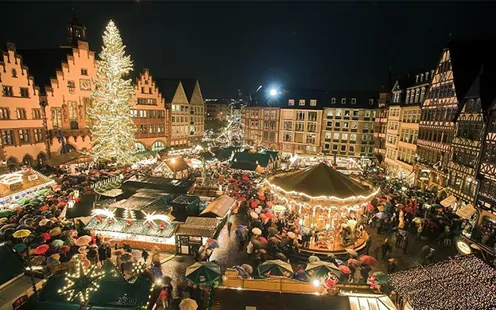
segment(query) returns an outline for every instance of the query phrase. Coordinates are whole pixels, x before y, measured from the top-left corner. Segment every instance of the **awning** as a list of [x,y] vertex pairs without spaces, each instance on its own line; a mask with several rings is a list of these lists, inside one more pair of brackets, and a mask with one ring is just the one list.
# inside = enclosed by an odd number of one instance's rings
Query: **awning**
[[88,159],[88,157],[87,156],[76,151],[72,151],[74,152],[71,152],[59,155],[47,160],[46,162],[48,166],[52,167],[83,161]]
[[475,208],[472,204],[469,204],[464,207],[460,208],[456,211],[456,214],[460,217],[464,219],[469,219],[476,213],[476,209]]
[[235,203],[236,203],[236,200],[226,195],[217,198],[208,205],[203,211],[200,215],[200,217],[224,217]]
[[451,195],[450,196],[440,202],[441,205],[445,207],[449,207],[453,205],[457,200],[455,196]]

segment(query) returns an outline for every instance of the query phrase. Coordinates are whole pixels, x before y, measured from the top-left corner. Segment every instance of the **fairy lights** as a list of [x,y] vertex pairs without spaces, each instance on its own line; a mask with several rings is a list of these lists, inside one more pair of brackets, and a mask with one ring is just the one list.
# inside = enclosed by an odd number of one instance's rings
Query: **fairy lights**
[[103,46],[96,72],[95,89],[91,95],[94,105],[89,109],[88,113],[92,121],[91,133],[92,137],[92,148],[89,154],[97,161],[114,161],[119,165],[128,165],[135,162],[135,136],[136,128],[131,115],[131,97],[134,92],[131,79],[124,79],[132,70],[132,62],[129,56],[125,56],[125,49],[119,31],[111,20],[107,26],[103,36]]
[[155,214],[155,212],[151,213],[147,213],[143,211],[142,211],[145,216],[145,224],[147,224],[156,225],[155,221],[160,220],[158,221],[162,221],[168,224],[171,224],[171,222],[168,216],[163,214]]
[[99,280],[104,276],[104,272],[98,272],[94,265],[88,269],[84,267],[82,263],[78,260],[78,269],[75,273],[66,275],[65,281],[66,279],[66,284],[63,288],[58,290],[58,293],[62,294],[67,296],[67,301],[73,301],[77,296],[82,304],[86,304],[88,301],[91,294],[99,289]]
[[395,273],[389,276],[391,283],[398,295],[404,298],[412,305],[414,309],[422,310],[435,309],[442,309],[463,310],[467,309],[476,310],[484,310],[493,309],[496,304],[496,272],[495,270],[473,255],[467,255],[463,256],[458,256],[452,259],[423,267],[415,268]]
[[106,220],[115,220],[115,210],[116,209],[112,210],[106,208],[104,209],[96,209],[92,210],[92,216],[94,217],[101,216],[105,216],[106,218]]

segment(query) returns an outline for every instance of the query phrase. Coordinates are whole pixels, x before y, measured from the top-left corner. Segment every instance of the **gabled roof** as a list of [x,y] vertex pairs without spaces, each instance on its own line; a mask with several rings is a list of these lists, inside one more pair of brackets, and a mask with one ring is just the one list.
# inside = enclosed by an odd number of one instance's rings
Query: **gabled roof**
[[35,85],[39,86],[40,93],[45,93],[45,87],[51,87],[50,78],[56,78],[56,71],[62,69],[62,62],[67,63],[67,55],[72,55],[72,48],[66,47],[60,47],[62,48],[42,49],[33,49],[17,50],[17,52],[22,58],[22,64],[27,66],[29,75],[34,77]]
[[226,195],[224,195],[217,198],[208,204],[206,208],[201,212],[200,217],[224,217],[230,209],[236,202],[236,200]]
[[311,167],[287,174],[277,175],[270,179],[270,183],[279,187],[286,191],[292,191],[305,194],[313,197],[322,196],[331,196],[343,199],[355,196],[367,196],[371,194],[370,190],[343,174],[323,163],[320,163]]
[[190,102],[198,79],[190,78],[156,78],[154,80],[157,86],[165,99],[165,103],[171,103],[177,90],[180,84],[182,86],[186,95],[188,102]]

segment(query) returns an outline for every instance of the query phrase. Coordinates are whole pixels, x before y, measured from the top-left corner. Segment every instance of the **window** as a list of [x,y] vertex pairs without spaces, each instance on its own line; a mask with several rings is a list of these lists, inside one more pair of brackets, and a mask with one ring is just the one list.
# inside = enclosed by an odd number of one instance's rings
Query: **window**
[[337,121],[335,123],[335,128],[340,128],[341,126],[340,127],[340,123],[341,122]]
[[139,143],[135,143],[135,148],[136,152],[142,152],[146,151],[146,149],[143,144]]
[[41,109],[32,109],[32,118],[35,119],[41,119],[42,117]]
[[346,145],[341,145],[341,151],[344,152],[346,151]]
[[131,117],[136,118],[137,116],[137,110],[130,110]]
[[305,112],[303,111],[298,111],[297,114],[297,120],[301,120],[301,121],[305,120]]
[[310,102],[310,106],[316,106],[317,104],[317,100],[313,99],[311,99]]
[[355,150],[355,147],[352,145],[349,146],[349,151],[352,152],[356,151]]
[[346,140],[347,142],[348,138],[348,134],[347,133],[343,133],[341,136],[342,141],[343,140]]
[[5,145],[13,145],[14,143],[14,141],[13,130],[2,130],[1,132],[2,144]]
[[13,68],[11,71],[12,75],[12,77],[17,78],[17,73],[16,69]]
[[356,104],[356,98],[352,98],[351,100],[351,104]]
[[19,142],[22,144],[28,144],[30,142],[29,131],[26,129],[20,129],[18,130],[19,138]]
[[350,134],[350,141],[354,142],[355,140],[356,142],[356,134]]
[[313,144],[315,144],[315,134],[308,134],[306,138],[306,143]]
[[292,129],[292,121],[284,121],[284,130],[286,130],[291,131]]
[[0,108],[0,119],[10,119],[9,110],[8,108]]
[[349,128],[349,122],[343,122],[343,128]]
[[336,115],[337,117],[341,117],[342,115],[342,110],[341,109],[337,109],[336,111]]
[[359,110],[353,110],[353,117],[358,117],[359,115]]
[[328,110],[327,113],[327,118],[332,118],[333,115],[333,113],[334,115],[333,110]]
[[158,133],[164,133],[165,131],[165,125],[163,124],[159,124],[157,130]]
[[88,70],[87,69],[83,69],[82,67],[81,71],[81,75],[83,75],[87,76],[88,74]]
[[304,122],[297,122],[296,124],[295,131],[304,131]]
[[147,125],[143,124],[141,124],[140,127],[140,133],[142,134],[146,134],[147,132]]
[[328,121],[326,125],[328,126],[326,127],[332,127],[332,121]]
[[77,102],[75,101],[68,101],[69,117],[70,120],[77,120]]
[[307,123],[307,131],[310,132],[315,132],[316,130],[316,123],[309,123],[311,122]]
[[4,96],[13,96],[13,90],[12,86],[5,86],[5,84],[2,88],[3,97]]
[[289,99],[288,102],[289,107],[290,106],[294,106],[295,102],[295,100],[293,99]]
[[28,88],[20,88],[20,91],[21,97],[26,98],[30,97],[29,96],[29,93]]
[[341,104],[346,104],[346,98],[341,98]]
[[26,119],[26,113],[25,109],[19,108],[18,109],[17,107],[16,112],[17,119]]
[[306,100],[304,99],[300,99],[299,102],[299,106],[305,106]]
[[333,136],[334,141],[335,140],[339,140],[340,136],[340,134],[338,133],[334,133]]
[[317,121],[317,112],[309,112],[308,115],[308,121]]
[[52,126],[55,127],[61,127],[62,125],[62,118],[61,109],[59,108],[52,108],[51,113],[52,111]]
[[369,118],[371,114],[370,111],[371,110],[366,110],[365,113],[365,118]]
[[43,140],[43,131],[44,130],[36,128],[38,129],[34,129],[34,136],[35,142],[42,142]]
[[292,134],[291,136],[291,132],[284,132],[283,135],[283,141],[286,142],[291,142],[292,139],[291,138]]
[[70,88],[74,89],[75,87],[75,82],[70,80],[71,81],[66,82],[69,84],[67,84],[68,88]]

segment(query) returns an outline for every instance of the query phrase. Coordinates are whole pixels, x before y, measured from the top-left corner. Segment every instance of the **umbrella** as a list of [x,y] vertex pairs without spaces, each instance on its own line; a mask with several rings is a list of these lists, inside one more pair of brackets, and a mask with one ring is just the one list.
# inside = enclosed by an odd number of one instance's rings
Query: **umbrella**
[[266,244],[268,244],[268,240],[264,237],[260,237],[260,242]]
[[58,250],[59,252],[60,253],[68,253],[70,250],[70,246],[66,245],[61,246]]
[[308,263],[315,263],[320,261],[320,258],[314,255],[310,256],[308,259]]
[[340,271],[344,274],[348,274],[347,275],[351,274],[351,271],[349,267],[344,265],[341,265],[338,267]]
[[264,195],[259,195],[258,199],[259,197],[259,200],[264,201],[266,200],[264,199],[266,199]]
[[294,239],[296,238],[296,234],[293,232],[288,232],[287,234],[289,238]]
[[56,227],[49,231],[50,236],[52,236],[52,237],[60,235],[61,231],[61,228],[60,227]]
[[47,260],[47,264],[50,265],[54,265],[59,263],[60,262],[56,259],[52,257],[48,257]]
[[42,233],[41,235],[43,238],[45,242],[51,239],[51,236],[47,233]]
[[290,264],[285,262],[281,260],[268,260],[263,263],[259,265],[257,269],[260,277],[265,278],[273,276],[276,276],[290,278],[293,274],[293,270]]
[[188,298],[186,298],[180,301],[179,308],[182,310],[194,310],[198,309],[198,305],[196,301],[194,299]]
[[378,212],[375,216],[380,219],[384,219],[388,218],[388,215],[386,213],[382,212]]
[[354,231],[356,227],[357,223],[357,221],[353,220],[348,220],[347,223],[348,226],[350,227],[351,231]]
[[221,274],[220,267],[216,264],[212,262],[208,262],[200,263],[197,262],[190,266],[186,270],[186,279],[190,282],[197,285],[207,285],[211,284],[220,278]]
[[48,223],[51,222],[47,219],[43,219],[37,224],[40,226],[44,226]]
[[355,259],[351,258],[347,261],[348,266],[355,266],[355,267],[360,265],[361,263],[361,262]]
[[64,245],[64,242],[62,240],[58,239],[54,240],[51,243],[53,247],[57,249]]
[[7,221],[9,219],[7,217],[3,217],[1,218],[0,219],[0,223],[3,223]]
[[295,279],[301,281],[308,281],[308,277],[304,270],[300,270],[296,272],[294,276]]
[[380,284],[387,283],[389,279],[388,280],[388,276],[384,273],[379,271],[377,271],[371,274],[374,276],[375,276],[375,284]]
[[21,253],[25,251],[27,247],[26,246],[24,243],[19,243],[14,246],[14,250],[19,253]]
[[50,258],[52,258],[58,261],[60,259],[60,255],[57,253],[53,253],[55,254],[50,255]]
[[35,247],[34,254],[39,255],[43,254],[49,249],[49,245],[45,244],[41,245],[36,248]]
[[[22,229],[15,232],[14,232],[12,236],[15,238],[24,238],[30,235],[31,235],[31,231],[26,229]],[[4,227],[7,226],[6,224]]]
[[359,258],[360,261],[370,266],[375,266],[377,264],[377,260],[373,257],[368,255],[364,255]]
[[242,266],[241,264],[241,268],[243,268],[247,274],[251,275],[253,272],[253,268],[252,266],[247,264],[243,264]]
[[252,229],[252,233],[256,235],[261,235],[262,232],[261,229],[260,229],[256,227]]
[[250,205],[252,208],[256,208],[258,205],[256,201],[252,200],[250,204]]
[[374,204],[373,206],[370,202],[367,206],[367,209],[371,211],[375,210],[374,209]]
[[[319,261],[317,262],[309,263],[306,268],[305,270],[306,274],[310,277],[314,277],[319,278],[327,276],[329,272],[335,275],[339,278],[340,277],[342,272],[345,273],[345,272],[341,270],[340,265],[339,269],[335,264],[329,262],[323,261]],[[347,266],[343,266],[345,267],[349,269]]]
[[7,209],[4,209],[0,210],[0,217],[7,217],[11,216],[15,214],[16,213],[11,210]]
[[270,201],[265,204],[269,207],[272,207],[273,206],[273,202]]
[[91,241],[92,240],[91,236],[89,236],[85,235],[80,237],[75,241],[75,245],[80,246],[84,246],[88,245]]
[[251,213],[250,211],[250,216],[255,219],[258,219],[259,216],[258,215],[256,212],[252,211]]
[[271,221],[274,217],[275,216],[271,213],[265,213],[265,217],[268,219],[271,219]]
[[348,253],[352,256],[354,257],[358,257],[358,253],[353,249],[352,249],[346,248],[348,249],[345,249],[347,253]]
[[211,238],[210,237],[207,241],[208,246],[213,249],[218,248],[219,246],[219,244],[217,240]]
[[268,229],[268,233],[271,234],[272,234],[276,235],[278,232],[277,228],[273,227],[269,227]]
[[260,216],[260,214],[262,210],[260,207],[258,207],[254,209],[254,212]]
[[417,224],[421,224],[422,223],[422,219],[418,217],[416,217],[411,221]]
[[246,198],[242,196],[240,198],[239,196],[237,200],[241,202],[246,201]]

